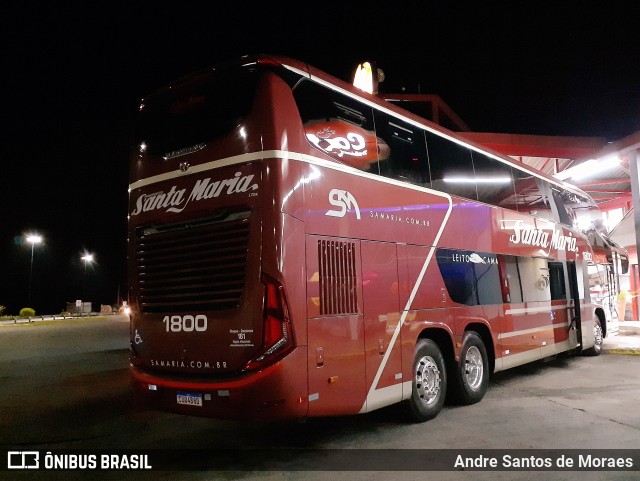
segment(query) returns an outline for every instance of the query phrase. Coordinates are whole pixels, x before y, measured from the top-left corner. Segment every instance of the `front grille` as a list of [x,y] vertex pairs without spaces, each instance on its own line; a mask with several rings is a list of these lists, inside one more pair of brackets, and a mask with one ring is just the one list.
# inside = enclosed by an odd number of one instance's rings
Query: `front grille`
[[249,211],[225,213],[209,219],[157,226],[141,227],[136,230],[135,248],[136,264],[141,310],[148,313],[168,313],[189,310],[218,310],[234,308],[239,306],[244,288],[247,262],[249,235]]

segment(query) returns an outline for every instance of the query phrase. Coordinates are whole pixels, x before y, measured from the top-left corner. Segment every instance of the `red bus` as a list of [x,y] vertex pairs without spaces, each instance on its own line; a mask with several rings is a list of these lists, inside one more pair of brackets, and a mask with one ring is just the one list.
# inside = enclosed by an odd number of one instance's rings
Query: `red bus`
[[586,237],[574,227],[576,218],[597,209],[591,198],[582,191],[472,143],[439,126],[296,60],[269,56],[247,57],[191,75],[151,94],[140,105],[137,139],[131,159],[129,223],[129,265],[131,317],[131,373],[136,397],[149,407],[185,414],[221,418],[296,418],[364,413],[402,401],[412,419],[423,422],[436,416],[446,400],[467,405],[482,400],[492,373],[567,351],[601,353],[603,320],[590,302],[587,266],[594,258]]

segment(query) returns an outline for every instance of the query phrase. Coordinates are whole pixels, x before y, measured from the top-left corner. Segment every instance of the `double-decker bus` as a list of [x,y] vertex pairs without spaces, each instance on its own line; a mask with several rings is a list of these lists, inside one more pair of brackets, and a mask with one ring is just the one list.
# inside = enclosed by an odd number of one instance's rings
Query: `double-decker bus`
[[257,55],[207,69],[158,90],[141,101],[136,142],[131,158],[129,221],[129,264],[131,319],[131,374],[136,397],[149,407],[197,416],[250,419],[297,418],[365,413],[402,401],[410,417],[421,422],[437,416],[445,401],[467,405],[482,400],[492,373],[567,351],[601,353],[603,318],[590,302],[588,266],[594,255],[586,237],[573,225],[576,217],[597,209],[591,198],[580,190],[467,141],[458,135],[297,60]]

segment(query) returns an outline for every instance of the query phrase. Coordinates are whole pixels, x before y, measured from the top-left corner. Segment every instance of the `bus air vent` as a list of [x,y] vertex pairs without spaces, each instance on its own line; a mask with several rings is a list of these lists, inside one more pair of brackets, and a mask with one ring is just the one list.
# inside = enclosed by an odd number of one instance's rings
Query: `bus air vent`
[[355,243],[324,240],[318,240],[319,267],[320,309],[320,315],[330,315],[354,313],[358,312],[357,293],[357,285],[355,259]]
[[230,309],[239,306],[244,288],[249,236],[249,211],[228,213],[224,212],[214,218],[164,225],[142,227],[136,230],[135,251],[141,311],[148,313],[167,313],[185,311],[200,311]]

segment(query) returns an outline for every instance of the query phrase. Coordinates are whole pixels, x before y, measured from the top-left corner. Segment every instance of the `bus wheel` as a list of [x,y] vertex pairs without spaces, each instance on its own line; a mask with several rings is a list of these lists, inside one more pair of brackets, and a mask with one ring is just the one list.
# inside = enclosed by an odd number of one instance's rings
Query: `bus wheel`
[[468,405],[479,402],[484,396],[487,390],[489,377],[488,358],[485,345],[479,335],[473,331],[467,331],[463,338],[462,347],[459,364],[456,364],[455,371],[455,375],[452,386],[451,399],[454,403]]
[[418,340],[413,363],[412,396],[406,403],[407,411],[411,419],[417,422],[425,422],[437,416],[444,404],[447,388],[446,369],[444,359],[440,349],[434,341],[428,339]]
[[595,341],[594,346],[584,351],[584,354],[590,356],[598,356],[602,353],[604,340],[602,327],[600,318],[597,317],[594,321],[594,335]]

